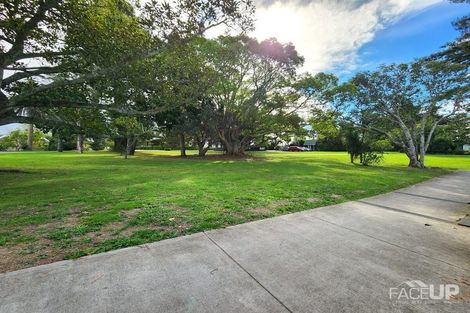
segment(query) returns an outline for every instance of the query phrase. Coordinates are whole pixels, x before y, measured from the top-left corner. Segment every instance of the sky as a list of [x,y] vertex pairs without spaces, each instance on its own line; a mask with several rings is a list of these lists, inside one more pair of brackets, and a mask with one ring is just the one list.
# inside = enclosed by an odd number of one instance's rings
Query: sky
[[313,72],[325,71],[334,73],[344,79],[350,77],[357,71],[371,70],[384,63],[407,62],[437,51],[447,42],[453,40],[457,35],[451,24],[453,20],[470,12],[470,4],[456,4],[438,0],[283,0],[279,1],[269,0],[257,0],[256,29],[253,34],[259,39],[275,37],[282,42],[292,42],[305,58],[305,64],[303,70]]
[[[430,54],[437,51],[446,43],[456,38],[458,34],[451,25],[452,21],[470,12],[470,4],[452,4],[447,1],[435,0],[267,0],[254,0],[256,7],[256,30],[251,34],[260,40],[275,37],[282,42],[292,42],[306,61],[302,70],[314,73],[324,71],[338,75],[342,80],[346,80],[359,71],[372,70],[381,64],[387,64],[395,62],[407,62]],[[0,136],[18,127],[18,123],[0,127]]]

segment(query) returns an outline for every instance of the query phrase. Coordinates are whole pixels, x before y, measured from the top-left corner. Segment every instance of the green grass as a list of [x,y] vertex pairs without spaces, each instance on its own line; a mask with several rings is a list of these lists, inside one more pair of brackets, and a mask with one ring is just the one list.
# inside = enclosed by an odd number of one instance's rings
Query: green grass
[[408,169],[405,155],[394,153],[386,154],[384,163],[379,166],[364,167],[350,164],[346,152],[256,153],[253,160],[199,159],[195,158],[181,159],[174,157],[178,152],[149,151],[126,160],[116,154],[88,152],[82,155],[72,152],[0,153],[0,179],[2,186],[0,193],[0,256],[7,255],[0,263],[0,272],[67,258],[72,258],[201,231],[365,197],[389,191],[422,181],[458,168],[470,169],[470,156],[429,155],[426,161],[429,168],[424,170]]

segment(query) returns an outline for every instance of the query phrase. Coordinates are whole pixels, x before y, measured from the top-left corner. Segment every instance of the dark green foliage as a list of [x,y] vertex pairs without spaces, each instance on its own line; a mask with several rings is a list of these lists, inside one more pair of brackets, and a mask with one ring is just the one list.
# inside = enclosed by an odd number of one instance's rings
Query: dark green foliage
[[90,144],[90,148],[94,151],[98,151],[103,150],[107,147],[107,143],[105,138],[99,137],[94,137],[96,138],[92,138],[92,142]]
[[64,151],[76,150],[76,137],[73,135],[64,136],[60,136],[60,137],[56,135],[51,137],[49,142],[48,145],[47,150],[52,151],[58,151],[59,147],[58,144],[58,140],[61,140],[61,149]]
[[470,122],[469,117],[465,114],[459,114],[454,117],[450,118],[440,127],[436,131],[436,133],[431,142],[429,148],[429,153],[462,153],[463,145],[470,143],[470,129],[468,126]]
[[346,131],[345,137],[344,135],[345,140],[345,144],[351,160],[351,164],[355,162],[353,161],[359,157],[362,159],[362,155],[365,150],[365,148],[358,131],[353,129],[354,128],[351,128]]
[[342,139],[340,135],[340,133],[338,136],[332,137],[325,137],[321,139],[318,139],[317,143],[316,148],[319,151],[342,151],[346,150]]
[[366,151],[362,153],[361,160],[361,164],[366,166],[371,165],[378,164],[382,162],[383,160],[383,154],[382,152],[370,151]]
[[351,163],[355,163],[353,162],[359,158],[360,164],[367,166],[370,165],[379,164],[383,160],[383,156],[384,148],[386,147],[382,140],[379,140],[374,134],[366,132],[364,129],[358,129],[351,126],[343,126],[344,138],[345,145],[350,156]]

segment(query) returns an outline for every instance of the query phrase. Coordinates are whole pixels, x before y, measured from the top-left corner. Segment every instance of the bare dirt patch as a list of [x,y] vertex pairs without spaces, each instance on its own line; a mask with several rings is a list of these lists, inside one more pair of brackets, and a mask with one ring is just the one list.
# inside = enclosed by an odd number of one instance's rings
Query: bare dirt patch
[[174,204],[165,204],[164,206],[165,208],[169,208],[175,211],[180,213],[184,213],[188,211],[188,209],[184,207]]
[[364,190],[354,190],[353,193],[358,194],[363,194],[367,192]]
[[183,224],[179,224],[176,228],[177,232],[180,233],[185,233],[187,229],[189,229],[194,225],[187,223],[181,223]]
[[262,215],[266,215],[271,213],[272,211],[271,209],[264,207],[260,207],[252,209],[250,211],[257,214]]
[[53,247],[52,243],[49,240],[41,239],[32,244],[20,244],[13,246],[0,247],[0,273],[18,270],[29,267],[41,265],[63,260],[64,256],[63,252],[58,249]]
[[307,201],[310,203],[315,203],[319,201],[320,201],[320,199],[313,197],[309,198],[307,198]]
[[287,199],[282,199],[270,203],[268,206],[270,208],[276,209],[277,208],[288,205],[291,202]]
[[18,251],[14,251],[11,249],[4,247],[0,247],[0,272],[4,272],[13,271],[25,267],[20,264],[18,256]]
[[141,208],[137,208],[133,209],[127,210],[121,212],[125,217],[129,219],[134,217],[143,209]]
[[262,215],[268,215],[272,214],[275,209],[288,205],[290,202],[290,200],[288,199],[283,199],[275,201],[269,203],[266,207],[258,207],[250,210],[251,212],[256,213]]

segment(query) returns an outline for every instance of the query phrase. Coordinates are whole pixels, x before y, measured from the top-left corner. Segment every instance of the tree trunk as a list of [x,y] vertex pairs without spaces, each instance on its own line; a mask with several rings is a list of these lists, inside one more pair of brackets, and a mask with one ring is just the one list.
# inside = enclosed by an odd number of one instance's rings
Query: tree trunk
[[114,143],[113,149],[111,149],[115,152],[118,152],[123,155],[124,155],[125,151],[127,150],[128,155],[134,155],[135,153],[136,148],[138,140],[136,139],[133,140],[129,139],[129,147],[127,142],[128,138],[124,138],[120,137],[119,138],[115,138],[113,139]]
[[83,135],[82,134],[78,134],[77,137],[77,150],[81,155],[84,151]]
[[226,155],[231,156],[245,156],[245,148],[240,139],[241,130],[234,127],[231,130],[219,131],[218,135],[221,142],[224,148]]
[[135,152],[137,144],[137,139],[135,138],[131,140],[128,148],[128,155],[132,155],[131,156],[135,155]]
[[238,140],[233,140],[235,141],[227,141],[223,142],[223,143],[225,150],[226,155],[231,156],[244,156],[245,154],[244,148]]
[[349,153],[350,157],[350,163],[354,164],[354,154],[351,152]]
[[[198,156],[202,157],[205,156],[211,145],[211,142],[204,139],[202,139],[198,137],[196,137],[196,143],[198,147]],[[207,147],[206,145],[207,143]]]
[[198,146],[198,156],[202,157],[205,156],[209,148],[210,147],[205,147],[205,144],[201,145],[203,146],[199,145]]
[[180,147],[180,155],[181,157],[185,157],[187,156],[186,153],[185,138],[184,133],[181,132],[179,135]]
[[28,137],[27,142],[28,150],[33,150],[33,144],[34,128],[33,124],[29,124],[28,127]]
[[118,152],[122,154],[123,154],[125,149],[126,143],[126,138],[115,138],[113,139],[114,143],[112,151],[113,150],[114,152]]
[[424,168],[424,164],[419,160],[416,151],[413,149],[409,149],[406,153],[409,159],[409,167],[418,168]]
[[59,152],[63,152],[62,138],[61,137],[59,133],[57,136],[57,151]]
[[129,150],[130,144],[130,139],[128,138],[126,138],[126,143],[124,151],[124,158],[127,159],[128,159]]
[[420,150],[419,161],[421,165],[421,169],[422,168],[426,167],[424,166],[425,152],[425,144],[424,133],[421,137],[420,144]]

